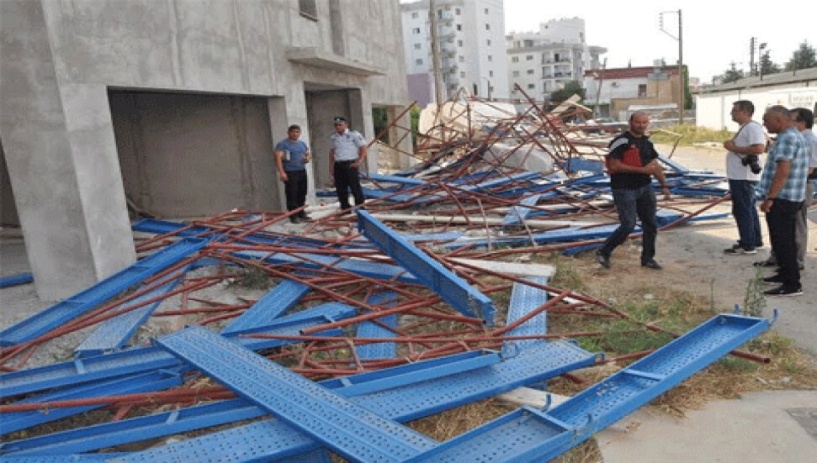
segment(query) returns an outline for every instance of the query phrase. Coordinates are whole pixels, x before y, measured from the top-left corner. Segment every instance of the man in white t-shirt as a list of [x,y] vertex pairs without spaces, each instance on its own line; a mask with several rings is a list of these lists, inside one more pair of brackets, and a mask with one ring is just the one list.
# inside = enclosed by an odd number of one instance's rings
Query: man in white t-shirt
[[759,218],[756,206],[755,188],[760,178],[760,166],[759,155],[765,151],[767,138],[763,126],[752,119],[754,108],[753,102],[746,100],[740,100],[733,103],[731,114],[733,120],[740,125],[738,132],[732,139],[723,143],[724,148],[728,150],[726,157],[726,170],[732,202],[732,213],[737,225],[739,236],[738,243],[723,251],[728,255],[737,255],[756,254],[756,248],[763,245]]

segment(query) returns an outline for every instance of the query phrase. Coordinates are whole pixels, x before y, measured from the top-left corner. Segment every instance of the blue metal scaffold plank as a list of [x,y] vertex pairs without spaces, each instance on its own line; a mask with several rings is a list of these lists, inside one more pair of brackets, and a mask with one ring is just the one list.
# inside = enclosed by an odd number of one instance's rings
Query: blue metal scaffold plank
[[[511,298],[505,325],[509,325],[526,316],[533,310],[545,304],[548,298],[548,294],[546,290],[517,282],[515,282],[512,288]],[[547,333],[547,312],[543,311],[508,332],[507,336],[541,335]],[[507,341],[503,346],[503,351],[511,345],[518,349],[525,349],[531,346],[546,341],[530,339],[532,340],[517,340]],[[533,283],[544,285],[548,282],[548,278],[543,276],[525,278]]]
[[88,311],[144,279],[155,274],[204,247],[209,240],[188,238],[175,243],[160,250],[67,299],[56,304],[0,332],[0,346],[14,345],[34,339]]
[[361,233],[387,254],[417,277],[420,282],[432,289],[444,300],[461,313],[467,316],[481,319],[488,324],[493,324],[494,320],[495,307],[493,301],[436,261],[425,254],[392,230],[381,223],[365,210],[359,210],[358,215],[358,227]]
[[[365,321],[358,324],[356,338],[393,338],[398,321],[396,313],[370,321]],[[357,354],[360,359],[394,358],[397,354],[396,345],[394,342],[380,342],[362,345],[356,348]],[[397,294],[391,291],[386,291],[373,294],[366,303],[388,307],[393,306],[397,300]]]
[[541,411],[529,408],[519,409],[447,442],[409,461],[413,462],[443,462],[482,461],[523,463],[548,461],[584,441],[597,432],[621,419],[754,337],[768,330],[770,323],[765,319],[723,314],[715,317],[649,355],[548,411]]
[[278,285],[259,300],[254,305],[224,328],[221,333],[225,335],[263,326],[268,325],[295,306],[310,290],[309,286],[290,280],[282,280]]
[[504,218],[502,224],[504,226],[508,226],[518,224],[525,220],[531,212],[531,207],[536,205],[542,195],[537,194],[525,197],[521,200],[518,205],[512,207]]
[[394,279],[406,283],[419,283],[418,279],[404,268],[389,264],[356,259],[342,258],[334,256],[304,253],[292,254],[277,253],[271,254],[259,251],[240,251],[232,254],[240,258],[250,260],[260,260],[273,264],[286,264],[299,265],[308,269],[334,268],[366,277],[388,280]]
[[356,348],[359,359],[369,359],[392,358],[396,357],[396,344],[393,342],[385,342],[389,338],[393,338],[395,334],[394,330],[386,328],[382,325],[392,328],[397,327],[397,318],[396,314],[391,314],[377,319],[374,321],[364,321],[358,325],[356,338],[383,338],[384,342],[371,343],[362,345]]
[[0,288],[6,288],[30,283],[34,281],[33,274],[28,272],[0,277]]
[[301,431],[309,434],[342,455],[355,461],[400,462],[434,446],[436,442],[397,423],[382,417],[277,364],[201,327],[193,327],[158,339],[156,343],[178,357],[218,380],[241,396],[257,404]]
[[[71,386],[91,381],[144,372],[159,368],[171,368],[180,364],[178,360],[160,349],[153,347],[142,347],[88,358],[54,364],[0,375],[0,397],[7,397],[20,394],[42,391],[50,388]],[[275,324],[252,331],[261,334],[297,335],[305,329],[356,315],[356,308],[340,303],[328,303],[278,319]],[[293,341],[281,341],[269,339],[239,338],[239,342],[251,349],[264,349],[289,344]],[[341,334],[342,330],[328,331],[321,332],[325,336]]]
[[[568,342],[551,342],[525,350],[515,357],[482,368],[470,369],[462,367],[458,360],[438,359],[397,367],[390,369],[337,379],[322,383],[344,396],[353,395],[350,399],[387,418],[402,422],[416,419],[479,400],[529,384],[536,383],[576,369],[592,365],[597,357]],[[318,447],[319,443],[278,420],[270,419],[193,438],[125,456],[117,461],[133,463],[188,463],[194,455],[196,463],[220,463],[224,461],[277,461],[285,457],[312,450]],[[482,365],[484,354],[462,353],[464,363],[473,367]],[[103,446],[87,448],[89,438],[73,444],[67,439],[55,438],[53,442],[65,442],[69,445],[81,445],[80,450],[70,447],[68,451],[84,451],[98,449]],[[418,382],[414,379],[428,377],[424,364],[444,375]],[[138,437],[143,431],[135,424],[128,428]],[[207,415],[202,419],[216,425]],[[238,400],[235,407],[247,402]],[[225,411],[224,417],[229,418],[229,411]],[[141,440],[135,436],[130,442]],[[123,444],[125,440],[113,440]],[[174,433],[172,427],[167,434]],[[144,433],[152,436],[149,430]],[[206,426],[192,427],[187,430]]]
[[[164,301],[160,299],[143,306],[102,322],[74,351],[77,357],[88,357],[118,350],[128,341],[139,326],[146,322],[155,310]],[[184,274],[191,267],[188,266],[181,270],[181,276],[122,305],[118,310],[125,310],[168,293],[181,281]]]
[[[14,404],[20,404],[66,400],[155,391],[169,389],[183,384],[179,372],[168,370],[161,370],[140,375],[91,383],[81,387],[47,393],[20,401]],[[0,435],[2,435],[50,422],[105,406],[106,404],[92,405],[3,414]],[[5,453],[6,448],[0,448],[0,454]]]
[[[268,413],[251,402],[238,398],[162,413],[46,435],[5,443],[0,448],[0,454],[22,455],[27,454],[58,454],[87,452],[174,434],[256,418]],[[319,384],[345,397],[363,396],[393,388],[422,383],[447,376],[456,375],[498,364],[500,359],[497,353],[488,351],[471,351],[463,353],[325,381]],[[361,403],[365,403],[365,399],[360,399]]]

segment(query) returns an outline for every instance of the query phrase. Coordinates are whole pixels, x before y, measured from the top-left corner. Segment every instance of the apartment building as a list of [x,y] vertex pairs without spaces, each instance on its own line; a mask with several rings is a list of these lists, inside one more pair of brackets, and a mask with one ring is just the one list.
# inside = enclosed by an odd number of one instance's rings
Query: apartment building
[[[435,3],[443,87],[442,97],[447,100],[461,90],[485,98],[508,98],[508,74],[504,27],[504,10],[502,0],[437,0]],[[407,77],[409,98],[417,102],[421,107],[434,100],[435,94],[431,40],[431,21],[429,17],[429,0],[401,4],[405,63]]]
[[582,81],[586,69],[599,68],[599,56],[607,52],[605,48],[587,45],[586,41],[584,20],[580,18],[564,18],[549,21],[541,24],[538,32],[510,33],[506,38],[508,61],[509,96],[514,99],[523,99],[525,95],[538,100],[547,100],[550,93],[563,88],[568,81]]
[[[330,182],[328,157],[333,116],[346,116],[353,128],[373,138],[372,108],[386,109],[391,118],[398,116],[406,104],[405,74],[399,30],[401,17],[397,3],[378,0],[218,0],[200,1],[109,0],[0,0],[0,38],[4,59],[0,59],[0,180],[11,187],[2,189],[3,222],[20,224],[38,293],[44,301],[65,298],[126,267],[136,259],[128,207],[164,218],[203,217],[238,208],[253,210],[284,210],[283,184],[277,178],[270,151],[277,141],[286,137],[288,124],[299,124],[316,160],[309,164],[311,188]],[[377,169],[377,153],[373,147],[367,160],[369,169]]]

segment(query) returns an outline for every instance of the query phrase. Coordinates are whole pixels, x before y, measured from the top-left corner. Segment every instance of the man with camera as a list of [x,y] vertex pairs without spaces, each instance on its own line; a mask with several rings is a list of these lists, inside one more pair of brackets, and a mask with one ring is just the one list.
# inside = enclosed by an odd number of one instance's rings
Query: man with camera
[[739,239],[737,243],[723,252],[728,255],[739,255],[756,254],[756,248],[762,246],[762,238],[758,213],[756,208],[755,187],[760,179],[761,169],[758,156],[765,151],[767,138],[763,126],[752,119],[754,108],[753,102],[746,100],[740,100],[733,103],[731,114],[733,121],[739,124],[740,128],[733,138],[723,143],[724,148],[728,150],[726,158],[726,170],[732,202],[732,214],[737,224]]

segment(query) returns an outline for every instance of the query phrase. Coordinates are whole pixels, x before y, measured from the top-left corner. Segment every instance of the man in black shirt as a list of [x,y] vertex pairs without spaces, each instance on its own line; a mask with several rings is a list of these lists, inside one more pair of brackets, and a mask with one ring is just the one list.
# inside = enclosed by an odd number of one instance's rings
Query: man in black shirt
[[658,154],[646,133],[649,123],[649,117],[644,112],[634,112],[630,118],[628,131],[621,134],[611,141],[606,159],[614,201],[619,217],[620,225],[608,238],[601,249],[596,252],[597,260],[606,270],[610,268],[610,257],[614,249],[624,242],[635,227],[637,218],[641,222],[643,246],[641,256],[641,265],[654,270],[661,270],[661,266],[654,260],[657,229],[655,218],[656,210],[656,199],[651,187],[652,175],[660,182],[665,199],[670,199],[670,194],[662,168],[657,160]]

